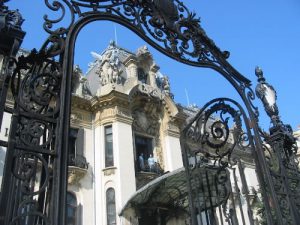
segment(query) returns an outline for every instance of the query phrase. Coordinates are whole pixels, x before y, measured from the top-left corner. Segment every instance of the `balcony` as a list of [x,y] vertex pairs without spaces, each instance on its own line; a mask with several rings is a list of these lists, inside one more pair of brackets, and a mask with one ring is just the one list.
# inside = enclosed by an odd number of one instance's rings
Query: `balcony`
[[[150,167],[148,164],[145,164],[145,166],[143,169],[139,168],[136,169],[136,186],[137,190],[149,183],[151,181],[164,174],[164,172],[159,163],[156,163]],[[136,162],[137,164],[138,166],[138,162]]]
[[71,184],[78,184],[80,180],[84,177],[87,172],[88,168],[88,164],[85,157],[80,155],[69,154],[68,171],[68,183]]

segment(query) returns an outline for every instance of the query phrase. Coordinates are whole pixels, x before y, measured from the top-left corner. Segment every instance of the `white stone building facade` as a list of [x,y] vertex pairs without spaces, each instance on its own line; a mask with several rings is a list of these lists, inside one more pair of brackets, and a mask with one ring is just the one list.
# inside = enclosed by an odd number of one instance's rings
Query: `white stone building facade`
[[[95,59],[90,65],[89,71],[84,75],[78,66],[75,66],[72,81],[72,99],[69,144],[68,206],[67,215],[68,225],[146,225],[150,224],[183,225],[188,221],[187,213],[180,211],[172,211],[167,207],[162,207],[164,198],[163,194],[172,195],[172,193],[165,193],[154,189],[163,187],[163,183],[176,186],[180,189],[185,183],[179,184],[185,176],[180,139],[180,131],[190,117],[196,114],[197,110],[183,108],[174,102],[168,77],[161,74],[151,54],[145,46],[138,49],[135,54],[112,43],[101,54],[92,53]],[[248,184],[257,191],[258,185],[252,158],[248,155],[242,154],[245,172],[250,179]],[[9,132],[10,116],[5,114],[1,131],[1,140],[7,140]],[[153,209],[149,209],[147,202],[151,198],[162,198],[162,204]],[[0,148],[0,179],[2,176],[5,153],[5,147]],[[245,199],[241,194],[242,208],[247,211]],[[204,219],[204,224],[214,224]],[[241,220],[239,212],[236,219]],[[239,179],[236,186],[241,186]],[[148,211],[155,212],[149,216]],[[155,207],[154,202],[150,207]],[[13,101],[8,101],[12,105]],[[179,196],[175,194],[175,199]]]

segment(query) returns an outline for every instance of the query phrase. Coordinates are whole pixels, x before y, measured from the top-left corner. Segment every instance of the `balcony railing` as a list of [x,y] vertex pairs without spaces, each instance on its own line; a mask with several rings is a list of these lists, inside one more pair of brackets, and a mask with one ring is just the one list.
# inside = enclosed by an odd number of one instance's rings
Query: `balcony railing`
[[71,154],[69,156],[69,161],[68,165],[71,166],[78,167],[84,169],[88,169],[88,164],[86,158],[84,156]]
[[88,168],[88,163],[85,157],[80,155],[69,154],[68,173],[68,183],[71,184],[77,184],[84,176],[87,172]]
[[[149,164],[147,162],[144,166],[144,168],[136,168],[136,188],[139,189],[144,186],[151,181],[164,174],[164,172],[159,163],[155,163],[151,166],[147,165]],[[138,161],[137,164],[138,166]]]

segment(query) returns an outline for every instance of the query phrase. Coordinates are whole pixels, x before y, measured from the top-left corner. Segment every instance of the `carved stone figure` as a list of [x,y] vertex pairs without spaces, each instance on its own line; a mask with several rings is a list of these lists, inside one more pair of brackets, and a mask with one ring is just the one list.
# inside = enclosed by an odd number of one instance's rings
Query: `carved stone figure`
[[170,93],[170,87],[169,78],[166,76],[165,75],[162,79],[162,86],[163,90],[165,93],[165,94],[169,95]]
[[84,76],[83,78],[83,73],[79,65],[75,65],[73,72],[72,81],[72,93],[74,93],[83,96],[91,96],[92,94],[90,90],[90,88],[87,80]]
[[[109,83],[120,83],[121,79],[120,74],[121,76],[122,71],[120,68],[120,63],[121,65],[119,58],[119,50],[115,47],[115,43],[111,42],[106,52],[105,53],[101,58],[101,62],[99,66],[99,70],[96,73],[100,76],[100,80],[102,85],[103,86]],[[96,58],[100,59],[99,57]]]
[[72,89],[72,93],[75,93],[79,85],[81,76],[83,75],[81,68],[80,69],[79,65],[75,65],[73,70],[72,81],[72,86],[71,84]]

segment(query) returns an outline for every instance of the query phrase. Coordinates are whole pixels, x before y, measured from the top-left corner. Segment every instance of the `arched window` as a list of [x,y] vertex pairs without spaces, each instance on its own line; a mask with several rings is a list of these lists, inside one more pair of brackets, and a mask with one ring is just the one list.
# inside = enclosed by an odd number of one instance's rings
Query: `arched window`
[[107,218],[107,225],[116,225],[116,212],[115,195],[115,190],[112,188],[108,188],[106,192],[106,200]]
[[77,200],[75,194],[71,193],[72,192],[67,192],[67,225],[76,225],[77,209]]

